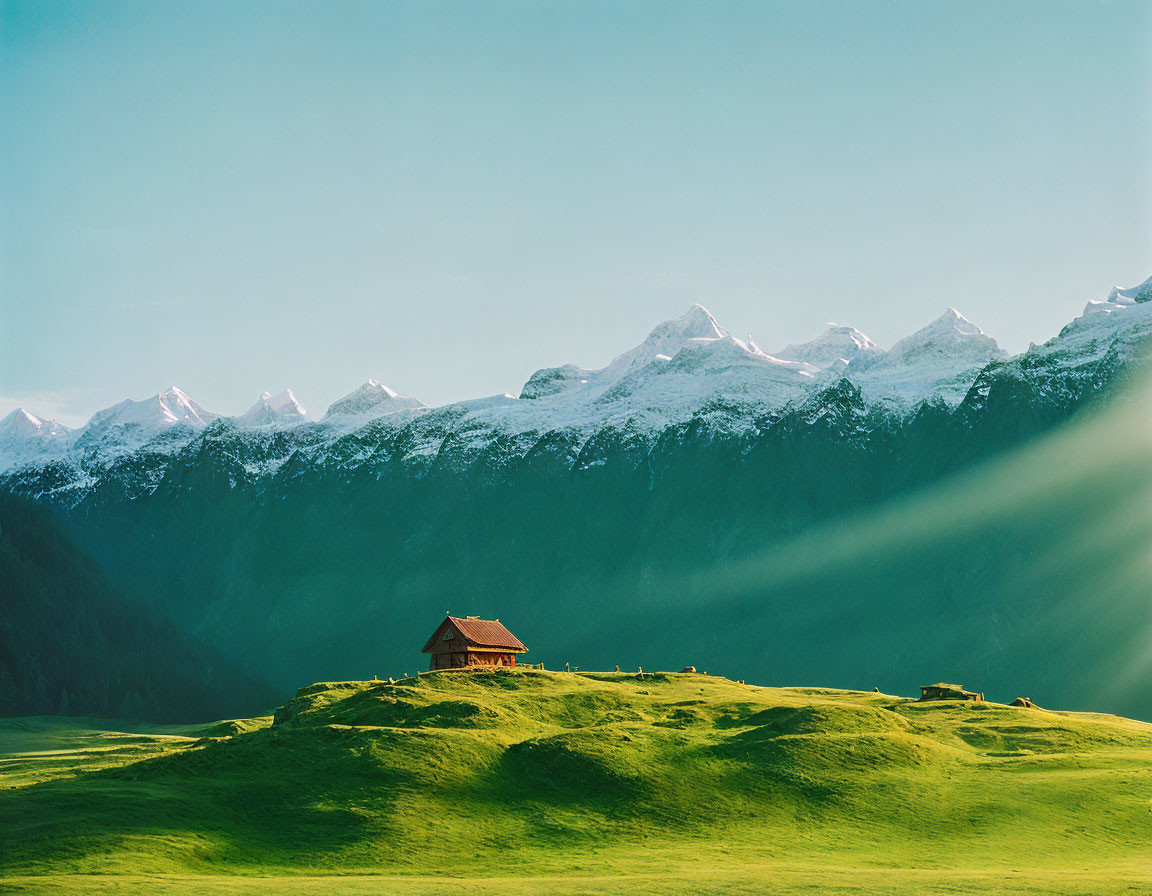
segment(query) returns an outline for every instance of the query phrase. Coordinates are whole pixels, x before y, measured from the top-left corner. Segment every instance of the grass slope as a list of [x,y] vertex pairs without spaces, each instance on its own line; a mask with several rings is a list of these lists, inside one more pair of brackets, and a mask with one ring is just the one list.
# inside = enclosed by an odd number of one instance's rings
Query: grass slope
[[392,893],[741,893],[1126,892],[1152,884],[1146,860],[1152,775],[1152,725],[1109,716],[1011,708],[994,704],[920,703],[872,692],[757,688],[706,676],[504,672],[429,675],[413,680],[313,685],[279,710],[275,719],[188,729],[142,729],[109,736],[68,721],[23,720],[3,723],[0,873],[15,892]]

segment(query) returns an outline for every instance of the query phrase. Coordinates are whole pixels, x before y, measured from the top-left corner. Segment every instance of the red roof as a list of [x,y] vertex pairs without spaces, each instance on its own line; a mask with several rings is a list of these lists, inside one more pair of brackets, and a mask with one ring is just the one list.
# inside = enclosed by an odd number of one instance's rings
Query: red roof
[[498,620],[485,620],[472,617],[462,618],[448,616],[437,629],[421,651],[429,654],[442,636],[446,626],[451,625],[470,646],[487,648],[502,648],[512,652],[527,652],[526,646],[518,639]]

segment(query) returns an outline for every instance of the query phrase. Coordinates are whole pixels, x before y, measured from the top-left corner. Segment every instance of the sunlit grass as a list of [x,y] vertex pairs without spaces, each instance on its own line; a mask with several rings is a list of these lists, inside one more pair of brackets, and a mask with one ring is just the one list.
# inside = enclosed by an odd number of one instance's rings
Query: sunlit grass
[[288,721],[274,727],[193,728],[101,733],[74,721],[8,723],[2,737],[5,793],[0,801],[1,869],[15,892],[392,893],[780,893],[1115,892],[1152,883],[1145,861],[1152,777],[1152,726],[1115,717],[951,703],[926,704],[870,692],[757,688],[705,676],[492,672],[317,688],[291,705]]

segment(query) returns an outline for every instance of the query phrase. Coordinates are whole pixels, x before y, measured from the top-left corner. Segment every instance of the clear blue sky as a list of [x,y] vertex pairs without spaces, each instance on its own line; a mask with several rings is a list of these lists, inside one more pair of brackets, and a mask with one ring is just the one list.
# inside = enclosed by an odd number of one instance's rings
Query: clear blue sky
[[63,3],[2,1],[0,414],[19,404],[75,424],[100,407],[177,384],[212,411],[240,413],[263,391],[291,386],[314,414],[371,376],[432,403],[518,389],[535,368],[569,362],[598,366],[642,338],[651,326],[700,301],[740,336],[750,331],[767,350],[818,335],[825,321],[856,325],[886,346],[954,305],[1014,351],[1050,337],[1090,299],[1152,274],[1152,5],[1147,2],[660,2],[389,2]]

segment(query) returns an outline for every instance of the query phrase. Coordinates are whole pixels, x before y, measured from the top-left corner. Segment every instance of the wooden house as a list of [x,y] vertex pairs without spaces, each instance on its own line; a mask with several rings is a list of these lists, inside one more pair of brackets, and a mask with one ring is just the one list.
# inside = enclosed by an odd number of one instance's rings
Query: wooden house
[[921,687],[922,695],[920,701],[937,700],[955,700],[983,702],[984,698],[983,693],[965,691],[961,685],[944,683],[935,684]]
[[430,670],[464,669],[482,667],[515,667],[517,654],[528,652],[526,646],[510,632],[499,620],[485,620],[474,617],[459,618],[448,615],[435,631],[421,652],[431,654]]

